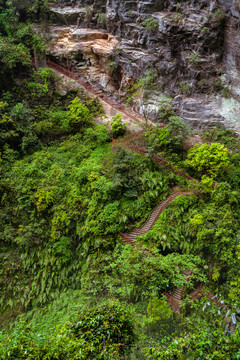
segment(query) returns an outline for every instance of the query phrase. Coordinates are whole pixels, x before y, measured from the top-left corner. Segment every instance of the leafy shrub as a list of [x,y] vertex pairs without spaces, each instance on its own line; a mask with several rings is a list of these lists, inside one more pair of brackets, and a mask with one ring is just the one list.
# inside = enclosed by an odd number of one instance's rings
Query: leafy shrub
[[236,134],[233,130],[227,129],[223,126],[222,125],[218,125],[217,127],[210,129],[208,129],[202,133],[201,137],[206,141],[211,142],[216,142],[224,144],[227,147],[232,150],[236,150],[236,151],[240,150],[240,142],[237,138]]
[[60,329],[46,336],[39,334],[32,333],[31,329],[21,317],[11,334],[0,333],[0,356],[2,360],[12,359],[35,359],[68,360],[77,359],[81,360],[90,359],[104,359],[108,360],[115,359],[121,359],[124,354],[127,354],[131,345],[134,341],[134,331],[132,322],[128,313],[119,303],[115,302],[110,305],[91,309],[80,314],[77,323],[67,323]]
[[16,124],[14,123],[13,119],[9,117],[7,112],[6,109],[8,105],[6,102],[4,102],[0,101],[0,149],[3,149],[3,146],[11,144],[12,146],[17,139],[19,143],[18,136],[19,138],[19,133],[17,130]]
[[158,150],[164,151],[177,152],[181,153],[183,151],[182,144],[183,140],[186,138],[189,133],[189,127],[182,121],[180,117],[176,116],[171,116],[168,118],[168,122],[166,126],[162,128],[154,127],[156,128],[151,128],[145,133],[145,137],[150,148],[154,149],[156,151],[160,151]]
[[221,174],[221,172],[227,169],[230,163],[230,155],[227,149],[222,145],[218,143],[212,143],[210,146],[206,143],[200,146],[196,144],[193,148],[188,151],[187,159],[185,161],[185,165],[188,167],[198,171],[202,174],[208,174],[215,178]]
[[172,107],[172,98],[167,96],[164,96],[164,97],[160,99],[160,101],[158,105],[158,112],[160,116],[163,121],[167,121],[168,120],[170,116],[174,116],[174,111]]
[[[134,329],[129,315],[123,307],[117,302],[110,305],[101,306],[97,308],[87,311],[80,316],[77,323],[70,327],[70,333],[74,335],[77,338],[83,338],[88,343],[93,343],[97,349],[103,351],[104,347],[114,345],[116,346],[116,350],[121,354],[126,353],[129,346],[133,343],[134,337]],[[118,345],[119,349],[117,350]]]
[[96,99],[98,98],[91,98],[85,102],[85,104],[90,111],[94,116],[100,116],[104,115],[104,112],[101,103]]
[[[122,248],[116,248],[114,252],[109,256],[105,254],[100,257],[95,255],[90,258],[88,263],[84,267],[83,282],[82,284],[84,293],[89,296],[96,296],[103,295],[113,297],[118,297],[124,301],[136,303],[140,301],[147,302],[154,297],[160,297],[164,294],[165,284],[172,288],[183,284],[187,284],[187,280],[179,270],[180,267],[184,268],[192,269],[194,274],[192,280],[195,278],[204,280],[200,270],[196,268],[197,264],[201,263],[201,259],[196,256],[181,255],[174,253],[165,256],[154,250],[155,256],[148,254],[150,256],[143,256],[143,250],[127,245]],[[191,281],[188,284],[189,287],[193,286]]]
[[239,332],[232,336],[227,336],[223,330],[211,327],[211,328],[202,329],[183,337],[174,339],[171,344],[166,337],[164,342],[165,347],[156,347],[145,349],[145,354],[148,360],[169,360],[174,359],[178,360],[187,359],[208,359],[216,360],[225,358],[226,359],[237,360],[240,355],[240,339]]
[[83,104],[81,100],[77,97],[73,100],[72,100],[68,108],[68,112],[67,117],[63,118],[62,125],[61,124],[62,129],[66,131],[71,131],[73,128],[75,131],[79,131],[82,128],[87,126],[92,125],[93,115],[90,111],[87,106]]
[[45,98],[46,102],[47,101],[51,100],[51,96],[55,91],[56,93],[55,82],[55,74],[53,70],[49,68],[40,68],[40,69],[34,72],[32,76],[33,81],[27,81],[26,84],[31,98],[34,98],[39,101],[41,98]]
[[111,125],[111,129],[112,135],[114,138],[124,135],[125,132],[128,124],[123,122],[122,119],[122,115],[120,114],[116,114],[116,115],[112,117]]

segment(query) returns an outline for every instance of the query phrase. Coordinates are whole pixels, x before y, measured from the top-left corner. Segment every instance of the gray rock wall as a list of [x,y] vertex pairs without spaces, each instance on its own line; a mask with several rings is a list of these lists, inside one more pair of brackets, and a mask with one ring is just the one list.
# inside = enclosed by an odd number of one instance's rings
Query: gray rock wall
[[[130,87],[145,73],[150,71],[156,75],[156,82],[161,92],[174,97],[181,95],[184,105],[187,110],[189,102],[197,105],[197,114],[191,114],[188,110],[181,112],[181,106],[178,111],[189,122],[196,128],[214,125],[219,121],[233,128],[240,128],[235,116],[231,122],[231,115],[226,116],[226,106],[224,112],[220,111],[222,102],[218,99],[224,94],[231,93],[237,102],[240,97],[240,32],[239,28],[240,10],[240,0],[186,0],[182,3],[178,0],[141,0],[137,1],[121,0],[58,0],[51,10],[58,16],[59,23],[72,26],[77,24],[82,28],[100,29],[107,34],[115,36],[119,40],[116,45],[107,55],[105,50],[102,56],[107,69],[107,61],[115,64],[115,68],[105,79],[109,78],[111,85],[104,88],[112,91],[112,96],[123,96]],[[77,43],[73,55],[73,47],[66,47],[66,56],[73,59],[75,66],[79,58],[84,58],[87,63],[94,63],[94,71],[88,70],[88,80],[96,83],[99,76],[98,72],[101,67],[101,50],[98,49],[97,57],[83,51],[85,47],[81,45],[73,35],[69,37]],[[141,98],[132,103],[137,110],[141,110]],[[150,102],[152,107],[156,107],[157,94],[155,93]],[[146,29],[146,20],[152,18],[153,28]],[[201,119],[201,113],[204,118],[200,126],[196,125]],[[56,48],[53,55],[57,57]],[[204,103],[202,111],[200,103]],[[78,54],[76,49],[83,52]],[[208,100],[211,104],[208,108]]]
[[226,11],[232,16],[236,17],[240,17],[240,4],[239,0],[219,0],[219,3],[224,9]]

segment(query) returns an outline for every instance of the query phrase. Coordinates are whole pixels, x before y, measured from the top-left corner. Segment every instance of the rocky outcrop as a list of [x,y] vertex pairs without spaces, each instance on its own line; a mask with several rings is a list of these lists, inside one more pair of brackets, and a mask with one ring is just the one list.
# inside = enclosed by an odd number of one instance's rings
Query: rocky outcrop
[[[183,102],[176,102],[176,110],[193,128],[201,129],[221,123],[240,131],[240,122],[236,121],[236,111],[240,94],[240,40],[238,25],[240,14],[239,0],[188,0],[181,2],[170,0],[160,1],[154,0],[140,1],[114,0],[85,0],[68,1],[60,0],[50,7],[56,17],[58,25],[51,27],[50,36],[53,40],[49,53],[53,59],[61,64],[73,68],[89,81],[93,83],[116,98],[122,99],[129,97],[135,110],[143,112],[146,105],[144,98],[148,97],[149,114],[153,119],[158,117],[157,111],[150,109],[157,109],[159,96],[164,93],[172,97],[181,96]],[[132,94],[135,85],[139,78],[144,77],[147,72],[155,75],[156,88],[150,95],[143,86],[137,94]],[[229,112],[226,111],[225,100],[221,97],[232,93],[235,99],[234,105],[229,103]],[[196,107],[195,111],[188,111],[188,103]]]
[[112,74],[114,64],[111,64],[110,60],[113,52],[119,41],[113,36],[97,29],[81,28],[77,28],[73,26],[68,27],[64,26],[51,26],[49,29],[49,35],[52,41],[48,49],[48,54],[50,59],[55,61],[69,70],[73,70],[89,81],[97,84],[103,90],[112,93],[116,90],[116,88]]

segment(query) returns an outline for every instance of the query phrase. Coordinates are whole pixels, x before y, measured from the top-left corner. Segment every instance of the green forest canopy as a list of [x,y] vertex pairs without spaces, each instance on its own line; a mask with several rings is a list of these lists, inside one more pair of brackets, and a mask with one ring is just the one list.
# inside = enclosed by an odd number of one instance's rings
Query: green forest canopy
[[[193,304],[187,296],[199,284],[205,284],[206,293],[221,294],[233,313],[238,311],[240,290],[240,241],[239,142],[234,133],[221,127],[205,132],[202,137],[205,143],[188,150],[183,149],[183,141],[189,130],[172,111],[164,112],[165,128],[148,128],[141,140],[149,150],[149,157],[126,151],[120,139],[112,149],[110,133],[106,125],[95,125],[95,118],[103,114],[101,106],[96,99],[91,99],[81,90],[70,89],[63,95],[58,87],[59,77],[49,68],[36,70],[30,65],[33,49],[44,50],[44,42],[33,32],[31,22],[44,20],[45,2],[34,2],[29,10],[24,9],[23,23],[11,2],[0,1],[0,8],[0,191],[0,248],[0,306],[1,312],[0,359],[97,359],[197,359],[239,358],[239,330],[235,328],[235,334],[226,334],[225,314],[219,314],[219,308],[213,304],[204,312],[204,307],[208,301],[204,296]],[[156,256],[144,256],[140,249],[123,244],[118,232],[127,232],[142,225],[157,204],[168,197],[175,187],[192,192],[192,196],[180,196],[162,213],[152,229],[137,241],[151,249]],[[166,301],[165,293],[183,285],[185,296],[180,317],[176,317]],[[175,167],[183,170],[199,181],[189,181],[156,164],[151,157],[152,152],[163,156]],[[193,271],[189,282],[183,274],[185,269]]]

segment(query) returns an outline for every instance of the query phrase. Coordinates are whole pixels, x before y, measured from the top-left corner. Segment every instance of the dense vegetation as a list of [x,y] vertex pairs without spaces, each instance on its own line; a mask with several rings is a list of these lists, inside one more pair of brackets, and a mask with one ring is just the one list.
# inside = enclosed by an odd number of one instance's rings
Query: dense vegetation
[[[219,313],[219,306],[208,300],[209,291],[222,296],[231,312],[238,312],[240,289],[240,241],[239,142],[234,133],[223,128],[210,129],[201,136],[205,143],[187,150],[183,143],[190,131],[169,106],[169,101],[162,104],[161,115],[166,124],[163,128],[147,126],[144,135],[131,141],[148,149],[147,157],[126,150],[120,138],[127,132],[119,114],[111,121],[111,133],[106,125],[96,125],[95,119],[104,112],[96,99],[91,99],[81,90],[61,89],[59,76],[49,69],[34,70],[31,64],[33,48],[43,52],[44,44],[35,34],[29,21],[45,19],[45,2],[33,2],[29,12],[21,12],[24,22],[20,21],[11,2],[0,1],[0,193],[0,308],[1,314],[0,359],[240,359],[238,327],[233,335],[226,332],[225,310]],[[141,248],[123,244],[119,232],[127,232],[142,225],[157,204],[179,189],[191,191],[191,196],[180,196],[163,211],[153,228],[137,240],[152,251],[146,255]],[[180,316],[176,316],[166,301],[166,293],[180,286],[184,287],[184,299]],[[158,166],[152,157],[153,153],[164,157],[175,167],[196,178],[189,181],[162,166]],[[206,285],[202,298],[192,302],[188,296],[200,283]],[[189,279],[183,274],[186,269],[192,271]],[[120,137],[112,147],[111,136]]]

